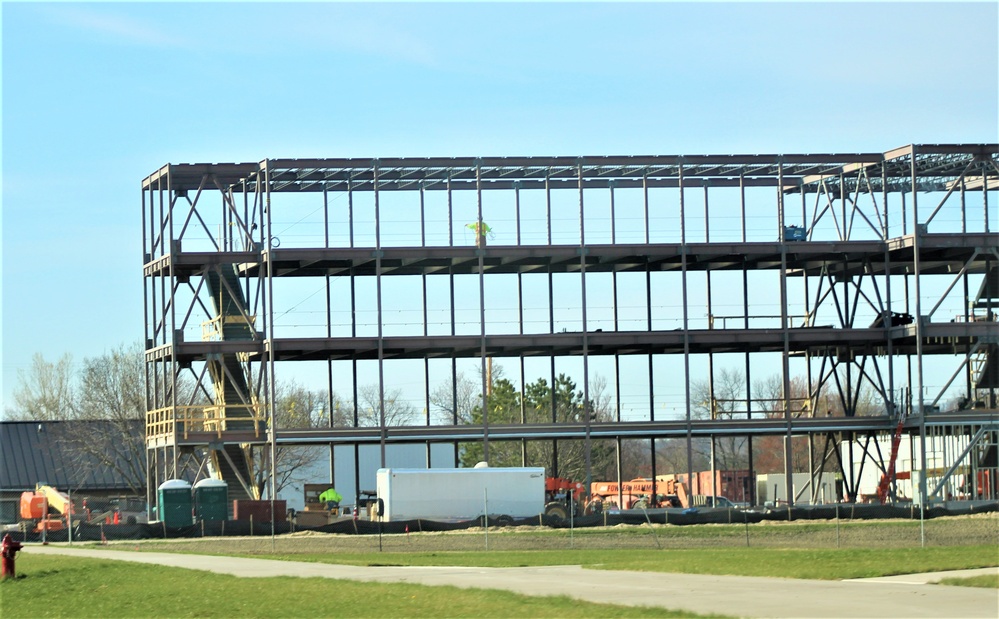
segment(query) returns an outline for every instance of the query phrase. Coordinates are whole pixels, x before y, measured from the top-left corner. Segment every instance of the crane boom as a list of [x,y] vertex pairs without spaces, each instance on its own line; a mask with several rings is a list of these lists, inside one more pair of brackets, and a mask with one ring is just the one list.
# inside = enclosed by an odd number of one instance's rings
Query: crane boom
[[887,469],[880,481],[877,490],[878,501],[884,505],[887,501],[891,485],[895,480],[896,466],[896,462],[904,425],[905,417],[901,415],[892,440],[890,455]]

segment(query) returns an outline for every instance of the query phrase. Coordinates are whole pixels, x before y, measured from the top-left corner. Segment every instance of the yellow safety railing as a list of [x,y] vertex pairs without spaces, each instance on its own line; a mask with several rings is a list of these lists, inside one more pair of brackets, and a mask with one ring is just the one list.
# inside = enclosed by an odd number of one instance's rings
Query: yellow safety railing
[[234,314],[230,315],[222,315],[202,323],[202,337],[203,341],[221,341],[225,325],[244,325],[253,330],[255,323],[255,315],[244,316],[240,314]]
[[262,422],[267,419],[260,405],[200,405],[167,407],[146,411],[146,438],[161,437],[182,436],[186,439],[191,432],[214,432],[220,438],[232,422],[240,422],[251,421],[255,436],[259,438],[261,434]]

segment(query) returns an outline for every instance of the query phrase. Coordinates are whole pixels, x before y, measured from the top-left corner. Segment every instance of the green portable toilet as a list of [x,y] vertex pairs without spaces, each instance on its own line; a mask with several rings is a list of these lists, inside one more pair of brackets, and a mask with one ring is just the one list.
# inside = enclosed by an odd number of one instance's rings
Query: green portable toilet
[[228,498],[227,483],[221,480],[213,479],[203,479],[194,484],[193,493],[196,519],[205,521],[228,520]]
[[181,527],[193,525],[192,510],[192,501],[191,486],[187,481],[175,479],[162,483],[158,488],[158,503],[157,507],[159,519],[168,527]]

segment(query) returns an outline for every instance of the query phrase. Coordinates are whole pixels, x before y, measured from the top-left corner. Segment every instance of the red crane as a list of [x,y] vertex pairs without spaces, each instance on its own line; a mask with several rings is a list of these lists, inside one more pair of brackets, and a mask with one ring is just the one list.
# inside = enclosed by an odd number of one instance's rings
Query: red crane
[[880,480],[877,490],[878,501],[884,505],[887,501],[891,484],[895,479],[895,467],[905,419],[904,415],[900,415],[900,419],[895,431],[892,442],[889,461],[887,470]]

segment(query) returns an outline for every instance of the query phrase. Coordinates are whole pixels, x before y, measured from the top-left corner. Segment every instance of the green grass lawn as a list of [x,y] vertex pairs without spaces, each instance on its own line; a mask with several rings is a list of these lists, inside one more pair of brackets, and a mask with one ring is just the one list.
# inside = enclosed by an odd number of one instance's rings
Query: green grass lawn
[[[746,546],[747,527],[736,525],[656,529],[657,540],[648,527],[577,531],[522,530],[490,534],[490,550],[483,549],[484,536],[475,532],[387,537],[327,535],[129,541],[107,545],[79,543],[73,547],[146,552],[175,552],[206,555],[227,555],[353,565],[437,565],[497,567],[579,565],[584,568],[702,574],[762,576],[830,580],[998,566],[996,519],[969,519],[927,524],[928,547],[914,546],[911,523],[854,523],[841,527],[827,523],[798,523],[750,528],[752,546]],[[626,616],[691,617],[690,613],[587,603],[564,597],[532,597],[503,591],[360,582],[315,578],[242,578],[183,569],[70,556],[34,555],[27,551],[18,556],[19,579],[0,583],[0,617],[14,619],[20,617],[296,617],[341,615],[365,617],[591,617]],[[997,587],[999,579],[992,576],[948,581],[949,585]]]
[[[22,551],[17,562],[19,578],[0,582],[0,616],[5,618],[34,617],[295,617],[340,615],[368,617],[598,617],[619,616],[696,617],[690,613],[589,603],[562,596],[532,597],[504,591],[288,577],[243,578],[184,569],[71,556],[35,555]],[[216,554],[355,565],[442,565],[503,567],[575,564],[594,569],[604,569],[824,579],[841,579],[996,566],[999,560],[994,543],[954,547],[858,549],[744,548],[496,551],[454,552],[336,552],[292,553],[212,551]],[[118,550],[191,552],[204,543],[198,539],[103,546],[78,543],[79,548],[110,548]],[[999,588],[999,577],[986,576],[966,579],[947,579],[944,584]]]
[[553,617],[594,618],[617,617],[708,617],[661,609],[598,604],[579,601],[564,596],[536,597],[495,590],[358,582],[318,578],[275,577],[271,578],[241,578],[198,571],[117,561],[22,553],[17,560],[18,579],[0,581],[0,615],[6,619],[52,617],[98,618],[179,617],[224,617],[259,618],[348,616],[353,617]]
[[[998,558],[994,545],[983,546],[913,549],[825,549],[821,550],[729,548],[725,549],[526,551],[401,553],[346,553],[324,554],[220,553],[261,558],[369,566],[437,565],[458,566],[507,567],[558,565],[580,565],[587,568],[677,573],[756,576],[832,580],[996,566]],[[162,544],[155,550],[165,550]],[[175,551],[183,545],[174,545]]]
[[994,588],[999,589],[999,575],[983,575],[966,578],[950,578],[942,579],[939,584],[946,585],[985,588]]

